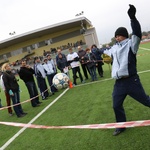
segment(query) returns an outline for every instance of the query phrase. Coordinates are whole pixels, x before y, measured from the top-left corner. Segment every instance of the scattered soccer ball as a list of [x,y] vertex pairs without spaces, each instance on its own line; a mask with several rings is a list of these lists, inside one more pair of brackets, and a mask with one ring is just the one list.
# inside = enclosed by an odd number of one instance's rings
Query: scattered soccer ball
[[66,74],[62,73],[57,73],[53,78],[53,82],[52,80],[54,87],[55,85],[56,90],[57,89],[67,88],[68,86],[69,78]]

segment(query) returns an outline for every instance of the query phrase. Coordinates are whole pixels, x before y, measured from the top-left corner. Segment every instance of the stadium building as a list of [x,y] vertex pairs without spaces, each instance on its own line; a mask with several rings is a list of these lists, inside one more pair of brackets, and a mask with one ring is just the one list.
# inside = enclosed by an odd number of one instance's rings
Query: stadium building
[[36,56],[42,56],[44,51],[56,52],[57,47],[58,48],[62,48],[60,49],[64,50],[71,46],[76,47],[81,44],[86,46],[89,47],[93,44],[99,45],[98,39],[97,36],[96,31],[91,22],[85,17],[81,17],[77,18],[59,23],[34,30],[33,31],[18,35],[15,35],[10,38],[6,39],[7,40],[0,41],[0,64],[2,64],[5,62],[13,63],[24,58]]

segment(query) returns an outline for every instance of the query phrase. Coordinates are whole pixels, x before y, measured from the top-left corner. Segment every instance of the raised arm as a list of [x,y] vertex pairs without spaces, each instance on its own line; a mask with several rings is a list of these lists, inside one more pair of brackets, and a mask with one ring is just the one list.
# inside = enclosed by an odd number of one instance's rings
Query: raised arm
[[141,27],[139,21],[137,20],[135,14],[136,16],[136,9],[133,5],[129,4],[129,8],[130,7],[128,11],[129,18],[131,19],[132,34],[138,36],[141,40],[142,35],[141,31]]
[[127,13],[128,13],[129,17],[131,20],[132,35],[131,39],[132,41],[131,48],[133,53],[136,54],[138,50],[142,35],[141,31],[141,27],[139,21],[137,20],[135,14],[136,16],[136,9],[133,5],[129,4],[129,8],[130,7]]

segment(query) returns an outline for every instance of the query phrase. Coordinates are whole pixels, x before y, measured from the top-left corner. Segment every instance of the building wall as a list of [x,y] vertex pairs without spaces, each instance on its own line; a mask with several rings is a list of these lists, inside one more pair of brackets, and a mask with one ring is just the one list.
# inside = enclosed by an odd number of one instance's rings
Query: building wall
[[[10,63],[21,59],[30,52],[35,52],[34,55],[39,56],[43,55],[43,50],[50,51],[51,48],[55,48],[59,47],[63,45],[67,45],[69,43],[74,43],[80,40],[84,41],[84,39],[83,35],[80,34],[80,29],[81,28],[78,27],[74,28],[66,30],[52,34],[44,35],[41,37],[37,37],[37,38],[22,42],[23,43],[18,43],[12,46],[0,50],[0,60],[4,59],[3,58],[3,55],[7,55],[8,59]],[[39,47],[36,47],[37,45]],[[35,45],[36,43],[36,46]]]
[[94,44],[96,44],[99,48],[99,44],[96,32],[95,28],[90,28],[92,29],[87,30],[85,34],[84,35],[85,42],[88,48],[89,46],[89,48]]

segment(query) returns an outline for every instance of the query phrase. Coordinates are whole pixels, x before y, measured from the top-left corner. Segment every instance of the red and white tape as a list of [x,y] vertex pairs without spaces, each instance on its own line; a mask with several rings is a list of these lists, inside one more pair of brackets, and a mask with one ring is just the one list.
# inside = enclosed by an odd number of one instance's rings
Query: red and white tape
[[142,121],[137,121],[125,122],[115,123],[99,124],[83,125],[66,126],[47,126],[43,125],[27,124],[22,123],[8,122],[0,122],[0,124],[11,126],[21,127],[32,128],[48,129],[105,129],[120,128],[127,128],[134,127],[149,126],[150,124],[150,120],[144,120]]
[[[29,102],[36,98],[40,96],[42,94],[38,94],[38,95],[34,97],[19,103],[9,106],[1,107],[0,110],[2,110],[15,106],[25,103]],[[48,91],[49,88],[47,88],[44,92]]]

